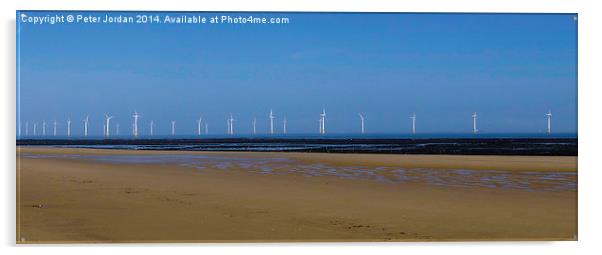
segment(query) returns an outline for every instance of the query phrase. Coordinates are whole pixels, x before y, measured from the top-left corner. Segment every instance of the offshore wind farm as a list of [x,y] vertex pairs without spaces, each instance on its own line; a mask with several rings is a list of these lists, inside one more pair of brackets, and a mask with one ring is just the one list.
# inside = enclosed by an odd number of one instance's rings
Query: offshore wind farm
[[[285,24],[133,24],[34,24],[25,22],[37,15],[97,15],[104,12],[52,12],[31,11],[17,13],[17,110],[15,128],[17,152],[17,243],[114,242],[257,242],[527,240],[577,240],[578,148],[576,14],[276,13],[239,14],[290,20]],[[106,16],[127,16],[133,13],[152,18],[168,15],[202,16],[210,13],[132,12],[105,12]]]
[[70,121],[68,120],[67,136],[56,136],[56,121],[53,136],[46,136],[46,124],[44,120],[42,135],[18,137],[17,145],[45,145],[90,148],[109,148],[147,150],[159,150],[167,148],[171,150],[216,151],[260,151],[305,152],[372,153],[407,154],[453,154],[510,155],[577,155],[577,136],[572,134],[552,134],[551,110],[544,115],[546,128],[545,134],[529,133],[498,133],[482,134],[477,127],[477,112],[472,114],[472,132],[461,133],[421,134],[416,132],[416,113],[411,114],[410,132],[390,133],[365,133],[365,114],[359,113],[361,127],[359,132],[347,134],[326,134],[326,113],[324,108],[319,115],[319,131],[315,133],[303,133],[291,134],[287,133],[287,119],[283,116],[281,133],[274,130],[274,113],[271,108],[268,115],[269,129],[257,134],[257,118],[252,118],[252,133],[234,133],[234,118],[232,113],[226,120],[227,127],[225,133],[210,135],[201,116],[196,121],[196,132],[177,134],[176,129],[176,121],[171,121],[171,133],[167,135],[154,135],[153,130],[154,120],[150,120],[148,134],[141,134],[138,125],[140,114],[135,110],[132,116],[132,127],[131,134],[119,134],[119,123],[115,123],[115,135],[110,135],[111,126],[110,121],[114,116],[105,115],[104,134],[88,137],[88,116],[84,119],[83,136],[71,136]]
[[[148,134],[141,133],[138,125],[141,115],[135,110],[132,116],[132,128],[131,133],[120,136],[123,138],[137,138],[140,136],[153,136],[152,128],[154,125],[154,119],[149,122]],[[400,131],[395,133],[384,133],[377,130],[371,133],[377,135],[386,135],[402,137],[404,136],[408,137],[416,135],[416,114],[414,113],[410,116],[411,122],[408,128],[400,128]],[[29,137],[29,121],[26,121],[24,126],[19,123],[17,133],[17,139],[28,138],[34,138],[38,137],[42,139],[46,138],[46,123],[43,119],[42,135],[38,135],[36,132],[34,136]],[[274,120],[276,118],[271,108],[268,115],[269,125],[269,129],[259,133],[265,135],[286,135],[286,117],[283,118],[283,130],[279,133],[275,131]],[[196,131],[183,133],[179,135],[192,136],[195,132],[198,137],[209,133],[203,130],[208,123],[203,122],[203,118],[199,117],[196,121]],[[358,131],[344,134],[356,137],[366,134],[365,125],[366,116],[362,113],[358,113],[360,120],[360,127]],[[326,117],[325,108],[319,115],[319,130],[317,134],[322,135],[326,135]],[[520,133],[500,132],[498,134],[507,134],[501,138],[514,136],[523,137],[527,136],[537,137],[541,137],[543,133],[531,132]],[[116,117],[105,114],[105,122],[103,126],[102,137],[109,137],[111,128],[110,120]],[[545,133],[548,137],[553,135],[552,131],[551,110],[544,114],[546,120],[545,124],[546,129]],[[230,135],[234,135],[234,119],[232,114],[226,119],[227,127],[224,134]],[[82,123],[83,130],[79,138],[88,136],[89,123],[89,115],[86,115]],[[472,119],[472,134],[480,133],[477,127],[477,120],[478,114],[475,112],[471,115]],[[254,117],[251,124],[253,128],[251,132],[242,133],[241,136],[257,135],[257,118]],[[66,133],[66,137],[71,137],[71,120],[67,118]],[[441,137],[454,132],[442,132],[440,133],[425,133],[428,135]],[[57,123],[55,119],[53,126],[53,136],[57,136]],[[171,135],[176,135],[175,130],[175,121],[171,121],[172,129]],[[297,133],[297,136],[302,135],[311,135],[312,132],[308,131]],[[467,135],[470,132],[458,132],[455,136]],[[572,133],[561,133],[560,135],[564,137],[570,137]],[[492,132],[488,137],[496,134]]]

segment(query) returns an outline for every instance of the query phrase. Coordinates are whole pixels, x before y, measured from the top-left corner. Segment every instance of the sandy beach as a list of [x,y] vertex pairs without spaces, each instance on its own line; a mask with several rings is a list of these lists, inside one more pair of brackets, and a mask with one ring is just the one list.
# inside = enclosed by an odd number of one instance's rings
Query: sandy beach
[[577,191],[576,187],[577,157],[398,155],[293,153],[149,151],[17,147],[17,243],[109,242],[198,242],[405,241],[512,240],[577,240]]

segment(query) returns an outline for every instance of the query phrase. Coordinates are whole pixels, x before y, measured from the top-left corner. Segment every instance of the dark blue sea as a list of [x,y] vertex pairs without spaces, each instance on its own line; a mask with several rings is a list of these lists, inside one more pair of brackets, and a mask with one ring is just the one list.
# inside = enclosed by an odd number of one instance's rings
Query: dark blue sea
[[255,135],[173,135],[142,136],[135,138],[128,136],[95,137],[35,136],[23,137],[17,140],[17,145],[24,146],[44,146],[90,148],[146,150],[222,151],[273,151],[296,152],[371,153],[410,154],[451,154],[484,155],[557,155],[573,156],[577,155],[577,134],[563,133],[549,135],[545,134],[523,133],[482,133],[478,134],[418,134],[414,135],[392,134],[325,134]]

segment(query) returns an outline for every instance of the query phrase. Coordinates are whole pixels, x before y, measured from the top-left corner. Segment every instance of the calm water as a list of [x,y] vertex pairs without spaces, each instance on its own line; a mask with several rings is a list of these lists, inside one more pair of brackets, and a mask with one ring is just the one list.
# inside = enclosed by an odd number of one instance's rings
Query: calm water
[[[181,135],[154,135],[156,136],[142,135],[137,139],[156,139],[160,140],[167,139],[200,139],[207,138],[211,139],[236,138],[279,138],[302,139],[393,139],[419,139],[442,138],[577,138],[577,134],[573,133],[554,133],[550,135],[543,133],[481,133],[477,134],[467,133],[442,133],[410,134],[383,134],[326,134],[322,135],[318,134],[276,134],[272,135],[266,134],[239,134],[229,135],[223,134]],[[105,136],[96,136],[92,135],[87,137],[80,135],[76,135],[69,137],[60,135],[56,136],[49,135],[43,136],[39,135],[35,136],[30,135],[26,136],[22,135],[16,139],[19,139],[83,139],[104,140]],[[130,135],[118,135],[120,136],[111,135],[110,139],[135,139]]]
[[149,150],[219,151],[284,151],[317,152],[364,153],[417,154],[518,155],[538,155],[577,156],[577,139],[575,135],[569,134],[557,134],[552,136],[532,134],[480,134],[476,135],[456,134],[418,135],[414,136],[392,135],[333,135],[241,136],[172,136],[142,137],[135,139],[128,137],[113,137],[109,139],[95,138],[83,139],[75,137],[68,139],[62,138],[44,139],[40,136],[33,139],[18,139],[16,144],[24,146],[33,145],[86,148]]

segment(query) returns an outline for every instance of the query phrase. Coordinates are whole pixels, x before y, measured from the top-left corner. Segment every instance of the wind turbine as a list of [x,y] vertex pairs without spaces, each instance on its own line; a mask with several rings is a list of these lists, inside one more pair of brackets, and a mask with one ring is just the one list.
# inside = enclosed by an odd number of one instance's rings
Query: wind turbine
[[171,121],[171,134],[174,135],[175,135],[175,129],[176,121]]
[[320,115],[321,123],[321,134],[325,134],[326,133],[325,129],[325,125],[326,117],[325,109],[323,107],[323,111]]
[[58,121],[54,120],[53,125],[53,136],[56,136],[57,134],[57,122]]
[[67,136],[70,137],[71,135],[71,122],[70,118],[68,118],[67,123]]
[[254,118],[253,121],[253,134],[256,134],[256,118]]
[[359,116],[361,121],[361,133],[364,134],[365,132],[365,117],[362,113],[358,113]]
[[197,133],[200,137],[201,133],[202,117],[199,117],[198,121],[197,119]]
[[45,120],[43,120],[42,129],[42,135],[45,136],[46,136],[46,124]]
[[549,112],[546,114],[545,115],[547,118],[547,134],[550,135],[551,133],[551,122],[552,114],[550,109]]
[[473,116],[472,114],[473,122],[473,132],[475,135],[478,131],[477,126],[477,116],[478,118],[477,112],[474,112]]
[[150,122],[150,136],[153,136],[154,126],[154,122],[152,119]]
[[142,116],[138,114],[136,110],[132,116],[134,118],[133,129],[133,133],[134,137],[138,137],[139,134],[138,129],[138,119]]
[[230,114],[230,118],[228,119],[230,134],[233,135],[234,133],[234,128],[233,123],[235,120],[232,115],[233,114]]
[[414,112],[413,115],[409,118],[412,119],[412,134],[415,134],[416,132],[416,115]]
[[29,123],[27,120],[25,123],[25,135],[28,136],[29,134]]
[[36,136],[37,134],[37,124],[38,123],[34,122],[33,127],[33,135]]
[[271,108],[270,110],[269,116],[270,124],[270,134],[274,134],[274,125],[273,120],[274,122],[275,116],[273,114],[273,112]]
[[84,126],[84,136],[87,137],[88,135],[88,130],[89,116],[85,116],[87,117],[84,120],[83,118]]
[[110,136],[110,120],[115,117],[114,116],[110,116],[107,114],[105,114],[105,122],[106,120],[105,129],[105,136],[108,137]]
[[283,119],[283,133],[286,134],[287,132],[287,121],[285,116]]

